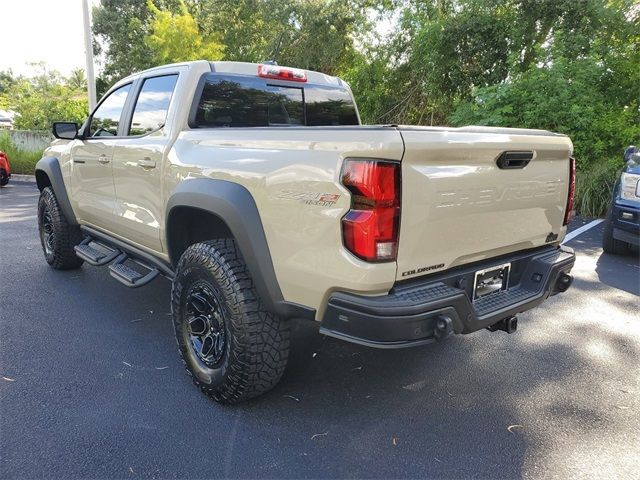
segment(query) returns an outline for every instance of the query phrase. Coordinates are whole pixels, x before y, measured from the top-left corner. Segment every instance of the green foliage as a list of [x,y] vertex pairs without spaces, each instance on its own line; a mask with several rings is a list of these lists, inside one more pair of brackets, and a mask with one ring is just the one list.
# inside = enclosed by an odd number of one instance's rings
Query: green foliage
[[72,90],[83,91],[87,89],[87,82],[84,69],[76,69],[71,72],[70,76],[66,79],[66,83],[68,87],[72,89]]
[[11,70],[5,71],[0,71],[0,109],[8,109],[9,105],[7,94],[10,87],[15,84],[17,80],[14,76]]
[[575,209],[582,215],[590,217],[604,217],[611,202],[613,187],[621,172],[623,163],[621,156],[613,159],[606,159],[589,167],[586,171],[578,171],[576,186],[576,192]]
[[104,59],[104,67],[100,80],[97,84],[98,93],[101,94],[116,81],[136,71],[148,68],[153,66],[153,58],[151,50],[144,41],[151,15],[149,11],[145,0],[101,0],[100,5],[93,7],[92,16],[92,28],[94,36],[93,49],[98,58]]
[[182,0],[179,5],[179,13],[174,14],[168,11],[159,9],[149,0],[148,7],[153,16],[149,28],[149,33],[145,38],[145,42],[152,52],[154,63],[161,64],[202,59],[215,60],[222,58],[224,47],[217,41],[215,33],[205,37],[201,34],[194,18],[187,9]]
[[35,165],[42,157],[43,150],[34,152],[21,149],[15,146],[7,131],[0,131],[0,150],[6,153],[10,162],[12,173],[19,174],[27,174],[32,175],[35,171]]
[[53,122],[62,120],[82,123],[88,114],[88,102],[85,90],[72,87],[70,81],[60,76],[57,72],[48,70],[41,65],[41,73],[29,79],[22,78],[12,84],[2,96],[9,109],[15,111],[14,125],[15,129],[32,130],[49,130]]
[[93,31],[98,40],[94,45],[94,51],[103,57],[104,69],[98,90],[102,93],[106,86],[127,75],[159,64],[197,58],[212,60],[221,59],[239,61],[258,62],[273,58],[274,51],[278,50],[277,62],[281,64],[317,70],[330,74],[337,74],[350,64],[355,51],[354,39],[372,27],[367,15],[371,9],[390,2],[390,0],[261,0],[154,0],[152,4],[139,0],[103,0],[93,11]]

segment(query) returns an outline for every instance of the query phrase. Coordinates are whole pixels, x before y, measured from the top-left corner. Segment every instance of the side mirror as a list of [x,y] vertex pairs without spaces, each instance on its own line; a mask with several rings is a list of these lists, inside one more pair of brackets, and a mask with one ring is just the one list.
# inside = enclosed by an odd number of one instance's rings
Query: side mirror
[[72,140],[78,137],[78,125],[73,122],[54,122],[53,125],[52,132],[55,138],[62,139]]

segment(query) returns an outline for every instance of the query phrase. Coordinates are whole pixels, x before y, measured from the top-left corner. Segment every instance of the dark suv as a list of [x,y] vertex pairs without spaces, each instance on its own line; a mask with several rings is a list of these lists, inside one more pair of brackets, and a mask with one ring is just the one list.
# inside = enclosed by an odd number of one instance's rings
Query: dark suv
[[634,246],[637,248],[639,244],[640,228],[640,147],[630,146],[625,151],[624,156],[625,166],[614,188],[611,208],[607,217],[603,237],[603,250],[608,253],[619,254],[630,254]]

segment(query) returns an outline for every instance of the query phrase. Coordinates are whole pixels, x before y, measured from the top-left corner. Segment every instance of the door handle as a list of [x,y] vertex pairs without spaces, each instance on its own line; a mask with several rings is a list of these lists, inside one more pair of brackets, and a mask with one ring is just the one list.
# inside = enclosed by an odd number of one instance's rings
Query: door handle
[[144,159],[138,160],[137,165],[145,169],[151,169],[156,167],[156,161],[149,159],[151,158],[145,157]]
[[98,162],[102,164],[107,164],[110,162],[109,158],[104,155],[102,155],[98,157]]

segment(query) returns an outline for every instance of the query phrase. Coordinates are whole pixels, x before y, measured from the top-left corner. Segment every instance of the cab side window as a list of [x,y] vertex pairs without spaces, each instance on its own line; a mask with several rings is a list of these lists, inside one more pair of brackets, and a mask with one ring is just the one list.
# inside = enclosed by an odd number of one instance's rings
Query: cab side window
[[89,130],[89,136],[93,137],[110,136],[116,136],[117,134],[121,116],[131,85],[127,84],[110,93],[93,114]]
[[133,136],[143,135],[154,131],[164,126],[173,92],[177,81],[178,75],[174,74],[145,79],[137,99],[128,135]]

